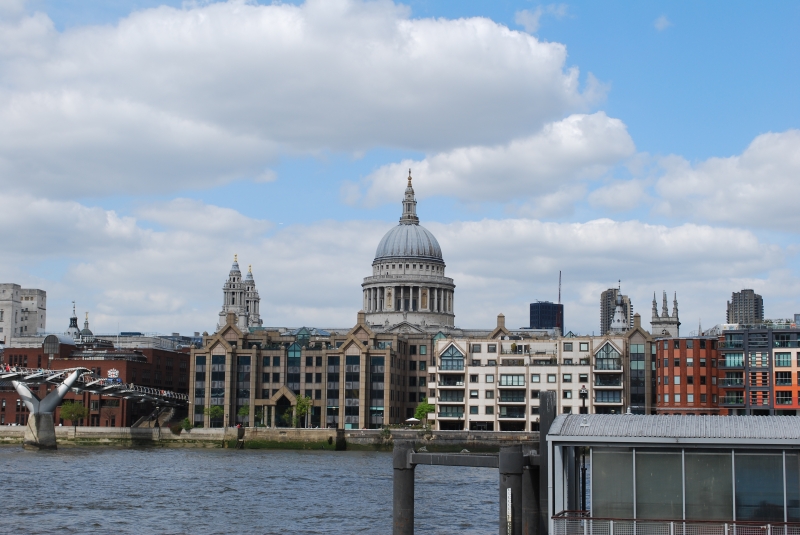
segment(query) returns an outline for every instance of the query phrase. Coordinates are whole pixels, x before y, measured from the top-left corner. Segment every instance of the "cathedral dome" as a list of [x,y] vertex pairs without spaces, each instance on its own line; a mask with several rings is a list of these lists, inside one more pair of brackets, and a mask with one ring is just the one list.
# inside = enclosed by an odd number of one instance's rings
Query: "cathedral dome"
[[401,223],[386,233],[380,242],[376,251],[375,260],[393,257],[416,257],[429,260],[442,260],[442,254],[440,246],[433,234],[419,224],[405,224]]

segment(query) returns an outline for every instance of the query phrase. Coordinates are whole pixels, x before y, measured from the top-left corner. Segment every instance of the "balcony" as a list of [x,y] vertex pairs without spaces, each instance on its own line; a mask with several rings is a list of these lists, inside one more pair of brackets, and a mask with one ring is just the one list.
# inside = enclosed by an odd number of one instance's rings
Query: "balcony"
[[464,375],[456,376],[443,375],[439,377],[438,386],[441,387],[464,387]]
[[499,411],[498,418],[503,419],[524,419],[526,415],[525,407],[508,406],[510,407],[500,406]]
[[727,378],[725,379],[720,379],[718,382],[719,387],[724,388],[744,388],[744,382],[743,378]]
[[622,366],[621,359],[616,358],[612,359],[601,359],[597,358],[595,362],[594,370],[603,372],[604,371],[608,371],[617,372],[622,371]]
[[622,387],[622,379],[621,375],[615,375],[601,375],[595,376],[594,387]]
[[447,419],[448,418],[457,419],[461,419],[464,417],[464,413],[463,408],[459,411],[447,410],[444,409],[454,409],[457,407],[442,407],[438,413],[438,417]]
[[537,366],[557,366],[558,362],[556,358],[545,359],[539,358],[534,358],[532,361],[532,365]]
[[722,360],[722,358],[719,362],[719,367],[725,369],[744,369],[744,361],[741,359],[727,360],[729,359]]
[[720,404],[724,406],[744,406],[744,398],[743,393],[739,395],[727,395],[720,398]]
[[723,341],[718,343],[717,347],[719,350],[730,349],[743,349],[743,341]]

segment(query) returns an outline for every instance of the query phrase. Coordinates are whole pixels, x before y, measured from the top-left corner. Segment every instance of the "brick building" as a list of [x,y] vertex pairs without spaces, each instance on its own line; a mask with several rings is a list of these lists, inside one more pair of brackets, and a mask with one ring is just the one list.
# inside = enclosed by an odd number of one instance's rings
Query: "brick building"
[[655,340],[656,354],[656,412],[660,414],[716,415],[722,414],[719,403],[718,365],[719,361],[718,342],[717,337],[695,337],[693,338],[659,338]]

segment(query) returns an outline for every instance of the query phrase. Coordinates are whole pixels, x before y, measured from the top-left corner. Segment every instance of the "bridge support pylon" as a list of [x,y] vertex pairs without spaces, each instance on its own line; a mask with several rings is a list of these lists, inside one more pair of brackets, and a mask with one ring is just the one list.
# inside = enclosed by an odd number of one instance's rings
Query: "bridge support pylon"
[[25,383],[17,380],[12,380],[13,385],[30,412],[23,439],[23,447],[31,449],[57,449],[54,421],[54,411],[69,390],[81,375],[89,370],[80,369],[74,371],[58,386],[41,400],[31,391]]

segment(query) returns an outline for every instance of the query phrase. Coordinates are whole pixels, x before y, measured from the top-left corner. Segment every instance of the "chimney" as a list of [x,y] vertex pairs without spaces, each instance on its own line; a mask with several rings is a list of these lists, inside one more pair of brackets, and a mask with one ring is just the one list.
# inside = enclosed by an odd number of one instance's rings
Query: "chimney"
[[227,324],[232,325],[236,323],[236,316],[234,312],[228,312],[226,316],[226,322]]
[[200,337],[200,332],[194,332],[194,337]]
[[505,328],[505,318],[504,314],[500,313],[497,317],[497,327],[500,328]]
[[641,326],[641,318],[639,314],[637,313],[635,313],[633,318],[634,322],[634,328],[640,328]]
[[362,310],[358,312],[357,317],[357,324],[366,324],[365,314],[366,313]]

